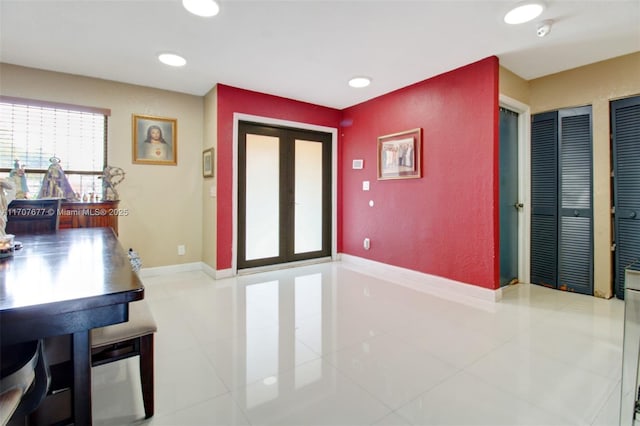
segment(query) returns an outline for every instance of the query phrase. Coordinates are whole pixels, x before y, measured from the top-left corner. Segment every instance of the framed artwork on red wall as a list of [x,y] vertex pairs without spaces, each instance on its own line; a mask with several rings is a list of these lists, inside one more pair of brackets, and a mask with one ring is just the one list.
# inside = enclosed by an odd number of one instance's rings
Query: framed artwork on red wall
[[378,137],[377,151],[378,167],[378,180],[396,179],[421,178],[421,144],[422,132],[420,128],[410,130]]

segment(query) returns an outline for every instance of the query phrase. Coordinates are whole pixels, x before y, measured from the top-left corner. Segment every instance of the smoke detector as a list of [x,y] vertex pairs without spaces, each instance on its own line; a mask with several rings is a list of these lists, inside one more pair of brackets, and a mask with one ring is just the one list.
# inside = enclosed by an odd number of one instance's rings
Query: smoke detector
[[536,33],[538,37],[544,37],[548,35],[550,33],[553,22],[552,20],[545,20],[538,23],[538,24]]

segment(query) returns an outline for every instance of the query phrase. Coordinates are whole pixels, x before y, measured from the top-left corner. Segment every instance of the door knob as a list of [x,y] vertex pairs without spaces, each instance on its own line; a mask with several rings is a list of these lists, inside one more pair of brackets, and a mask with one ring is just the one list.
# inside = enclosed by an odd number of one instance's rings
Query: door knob
[[629,216],[631,218],[635,218],[637,216],[637,212],[636,211],[632,211]]
[[574,216],[576,217],[580,216],[580,212],[578,210],[574,210]]
[[514,206],[514,208],[518,209],[518,210],[523,208],[524,207],[523,203],[515,203]]

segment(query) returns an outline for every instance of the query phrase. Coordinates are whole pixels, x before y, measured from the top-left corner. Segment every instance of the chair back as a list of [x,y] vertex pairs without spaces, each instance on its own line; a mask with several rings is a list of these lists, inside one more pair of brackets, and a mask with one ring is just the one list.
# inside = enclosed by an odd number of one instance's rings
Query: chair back
[[31,199],[33,200],[16,199],[11,202],[8,207],[7,216],[6,233],[15,235],[54,232],[58,231],[59,223],[59,214],[61,199]]
[[[51,381],[50,369],[45,356],[42,339],[13,345],[0,348],[0,391],[2,399],[9,404],[0,410],[0,424],[4,425],[11,424],[25,424],[24,417],[32,412],[42,403],[48,392]],[[16,421],[21,418],[20,423]]]

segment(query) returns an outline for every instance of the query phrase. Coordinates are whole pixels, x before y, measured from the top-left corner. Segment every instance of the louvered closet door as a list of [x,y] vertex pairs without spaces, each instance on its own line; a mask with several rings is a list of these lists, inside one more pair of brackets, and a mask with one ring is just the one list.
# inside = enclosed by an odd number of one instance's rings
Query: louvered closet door
[[614,175],[615,237],[616,247],[615,264],[615,293],[618,298],[624,298],[624,270],[630,264],[640,259],[640,96],[611,102],[611,117],[613,141]]
[[592,141],[591,106],[559,111],[559,139],[560,161],[559,185],[560,191],[559,254],[559,288],[586,294],[593,294],[593,252],[592,165]]
[[558,206],[557,202],[558,186],[558,178],[557,174],[558,164],[557,158],[558,136],[557,128],[558,112],[536,114],[532,119],[531,136],[531,196],[532,200],[531,221],[531,244],[530,259],[531,275],[530,279],[532,283],[557,288],[557,242],[558,236],[557,223]]
[[593,241],[592,186],[592,138],[591,107],[582,107],[539,114],[532,117],[531,152],[532,184],[531,247],[531,283],[586,294],[593,294]]

